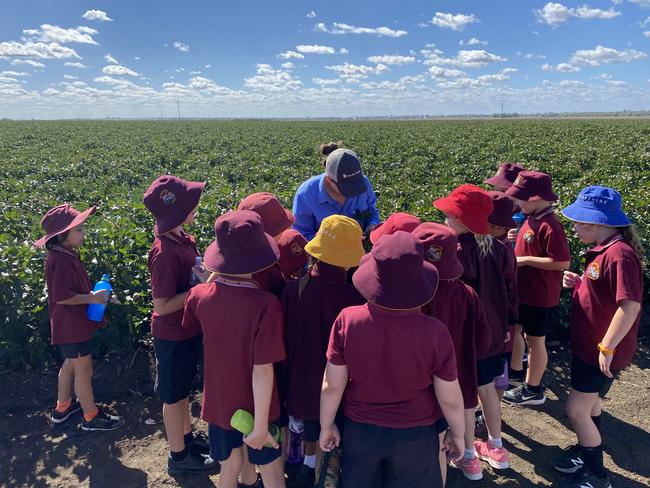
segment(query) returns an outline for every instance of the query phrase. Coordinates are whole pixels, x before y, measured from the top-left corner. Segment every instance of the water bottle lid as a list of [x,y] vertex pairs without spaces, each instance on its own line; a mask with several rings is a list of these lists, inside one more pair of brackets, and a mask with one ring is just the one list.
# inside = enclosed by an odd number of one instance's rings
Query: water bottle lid
[[109,282],[111,278],[109,274],[103,274],[102,279],[102,281],[105,281]]
[[202,257],[200,256],[196,256],[195,259],[195,264],[197,264],[197,265],[202,263]]

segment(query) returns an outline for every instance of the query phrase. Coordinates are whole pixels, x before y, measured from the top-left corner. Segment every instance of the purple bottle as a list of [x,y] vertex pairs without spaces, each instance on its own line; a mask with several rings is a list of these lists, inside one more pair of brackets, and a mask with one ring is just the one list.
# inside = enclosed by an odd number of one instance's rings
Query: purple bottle
[[304,457],[304,424],[301,420],[290,417],[289,428],[289,444],[287,454],[287,464],[294,464],[298,465],[303,463]]

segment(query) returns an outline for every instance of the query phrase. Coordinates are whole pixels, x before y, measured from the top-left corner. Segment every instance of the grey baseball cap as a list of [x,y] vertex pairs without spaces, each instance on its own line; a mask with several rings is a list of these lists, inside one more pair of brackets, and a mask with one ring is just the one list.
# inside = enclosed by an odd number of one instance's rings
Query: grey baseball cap
[[361,167],[360,161],[356,153],[348,149],[337,149],[329,154],[326,160],[325,169],[325,174],[335,181],[340,192],[347,198],[359,195],[367,191],[367,185]]

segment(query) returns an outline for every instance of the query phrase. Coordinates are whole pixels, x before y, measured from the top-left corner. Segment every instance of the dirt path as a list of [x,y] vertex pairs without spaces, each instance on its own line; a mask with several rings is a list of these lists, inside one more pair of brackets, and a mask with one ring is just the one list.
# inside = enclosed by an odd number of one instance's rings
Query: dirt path
[[[218,486],[218,475],[170,478],[166,473],[166,444],[162,428],[161,408],[152,391],[152,359],[149,351],[141,349],[133,356],[97,360],[95,380],[97,397],[101,400],[117,398],[109,405],[126,417],[126,427],[110,433],[83,433],[71,422],[63,428],[53,429],[48,420],[45,406],[53,403],[56,378],[56,370],[28,374],[6,373],[0,375],[0,486],[45,488],[72,487],[110,488],[179,486],[189,488]],[[484,468],[485,479],[480,482],[469,482],[451,468],[448,487],[474,486],[478,488],[494,485],[518,487],[552,486],[558,478],[548,464],[560,448],[575,442],[562,408],[568,387],[567,351],[558,345],[551,348],[552,369],[547,378],[549,399],[543,407],[531,408],[504,407],[504,440],[511,453],[512,468],[495,474],[489,467]],[[613,486],[617,488],[638,488],[650,486],[650,392],[650,353],[646,341],[633,364],[615,384],[604,403],[603,427],[606,439],[606,464],[613,474]],[[191,403],[197,429],[205,429],[205,424],[199,420],[200,396],[198,392]],[[153,426],[144,422],[152,418]]]

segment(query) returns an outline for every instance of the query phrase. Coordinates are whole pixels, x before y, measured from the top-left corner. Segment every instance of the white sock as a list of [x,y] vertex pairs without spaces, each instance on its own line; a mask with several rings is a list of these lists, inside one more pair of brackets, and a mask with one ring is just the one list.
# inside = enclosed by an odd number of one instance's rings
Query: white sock
[[464,459],[472,460],[475,456],[475,453],[474,448],[465,448],[464,457]]
[[488,435],[488,442],[494,447],[498,448],[502,448],[503,446],[502,440],[499,436],[499,438],[492,438],[494,437]]
[[315,469],[316,459],[316,455],[305,455],[303,464],[310,468]]

